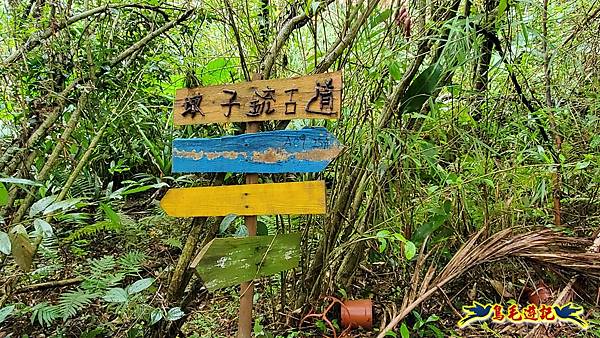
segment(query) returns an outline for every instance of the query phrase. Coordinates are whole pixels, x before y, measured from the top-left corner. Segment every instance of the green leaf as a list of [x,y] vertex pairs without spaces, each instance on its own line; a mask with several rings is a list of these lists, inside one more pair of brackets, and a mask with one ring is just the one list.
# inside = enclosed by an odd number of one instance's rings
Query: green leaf
[[40,187],[43,186],[42,184],[35,182],[31,180],[18,178],[8,177],[6,178],[0,178],[0,182],[15,184],[27,185],[36,186]]
[[135,282],[127,288],[127,292],[130,294],[134,294],[142,291],[150,287],[155,280],[154,278],[144,278],[146,279],[142,279]]
[[372,28],[378,25],[389,18],[391,14],[391,9],[386,9],[380,13],[372,20],[371,24],[371,28]]
[[221,234],[225,233],[237,216],[236,214],[229,214],[225,216],[221,222],[219,228],[219,233]]
[[418,228],[411,239],[415,243],[420,243],[430,234],[438,229],[448,218],[449,214],[443,213],[436,213],[428,219],[428,221]]
[[64,321],[70,318],[75,316],[80,311],[88,307],[92,300],[98,296],[94,293],[89,293],[84,290],[76,289],[78,290],[69,291],[64,293],[60,295],[59,299],[59,303],[57,306]]
[[0,231],[0,250],[3,254],[8,255],[11,253],[11,242],[8,234],[4,232]]
[[264,335],[264,327],[260,322],[260,320],[255,320],[254,322],[253,331],[255,336],[258,337],[263,337]]
[[43,214],[46,215],[50,214],[55,211],[60,210],[65,211],[71,208],[81,201],[81,198],[71,198],[73,199],[69,199],[62,201],[53,203],[44,210]]
[[440,317],[434,314],[431,315],[427,318],[426,323],[432,322],[439,321]]
[[504,15],[508,6],[508,0],[500,0],[498,5],[497,12],[496,23],[499,23]]
[[434,64],[429,67],[422,72],[414,79],[403,97],[400,110],[405,113],[419,112],[424,103],[426,102],[436,87],[442,75],[441,66]]
[[445,334],[438,328],[435,325],[431,324],[427,324],[427,327],[432,331],[433,331],[436,337],[437,338],[444,338],[445,336]]
[[387,246],[387,240],[384,238],[379,238],[380,245],[379,246],[379,252],[382,253],[386,250]]
[[107,291],[107,292],[102,299],[107,302],[114,303],[123,303],[127,302],[128,298],[128,294],[127,291],[122,288],[112,288]]
[[407,260],[410,260],[415,256],[416,252],[416,247],[414,243],[410,241],[406,241],[404,244],[404,249],[405,255]]
[[10,305],[0,309],[0,323],[1,323],[14,311],[15,307],[14,305]]
[[61,314],[58,306],[49,305],[47,302],[43,302],[34,306],[32,309],[31,323],[33,324],[37,320],[38,323],[43,326],[49,327],[55,319],[59,318]]
[[157,308],[151,312],[150,319],[150,325],[153,325],[160,321],[163,317],[163,314],[161,309]]
[[179,239],[175,238],[169,238],[161,241],[171,247],[182,249],[183,248],[183,244],[182,243]]
[[322,320],[318,320],[315,324],[316,327],[322,332],[326,332],[328,328],[324,321]]
[[318,8],[320,4],[320,1],[313,1],[311,4],[311,13],[315,13]]
[[48,196],[41,199],[35,202],[31,207],[29,212],[29,216],[32,217],[42,212],[51,204],[55,201],[57,196],[55,195],[51,195],[53,196]]
[[403,242],[406,242],[406,240],[404,236],[400,233],[394,233],[393,236],[396,240]]
[[120,226],[121,224],[121,220],[119,216],[108,204],[102,203],[100,205],[103,210],[107,216],[110,220],[112,224],[116,226]]
[[201,78],[203,85],[222,84],[230,81],[231,79],[230,71],[234,73],[237,71],[233,62],[228,58],[217,58],[207,63],[202,72]]
[[407,326],[404,322],[401,326],[400,331],[401,337],[404,338],[410,338],[410,334]]
[[590,142],[590,148],[594,149],[599,148],[600,148],[600,135],[597,135],[593,136]]
[[171,321],[175,321],[183,317],[186,314],[179,308],[181,307],[174,307],[169,310],[167,314],[167,320]]
[[92,330],[86,332],[81,335],[80,338],[95,338],[101,335],[101,334],[105,333],[104,328],[100,327],[97,327]]
[[580,161],[582,162],[578,162],[575,166],[576,171],[577,170],[581,170],[586,168],[590,165],[590,161]]
[[35,249],[31,243],[25,229],[22,225],[18,225],[13,228],[9,234],[10,239],[11,243],[11,249],[12,255],[15,260],[17,264],[23,271],[27,272],[30,270],[32,262]]
[[400,68],[397,62],[393,61],[388,65],[389,72],[393,80],[398,81],[402,79],[402,76]]
[[385,238],[389,237],[390,233],[390,231],[386,230],[380,230],[382,231],[378,231],[376,235],[377,238]]
[[1,184],[0,182],[0,206],[3,206],[7,204],[8,202],[8,191],[2,182]]
[[36,230],[37,233],[41,234],[46,238],[50,238],[54,236],[53,230],[50,224],[44,220],[40,219],[35,219],[34,222],[34,226]]

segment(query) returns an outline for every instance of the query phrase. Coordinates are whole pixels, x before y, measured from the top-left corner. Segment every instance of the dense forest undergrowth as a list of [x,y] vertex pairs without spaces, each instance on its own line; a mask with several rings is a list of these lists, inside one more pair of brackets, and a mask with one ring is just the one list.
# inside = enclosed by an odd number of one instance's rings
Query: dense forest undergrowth
[[[354,337],[418,337],[471,336],[559,337],[599,336],[600,262],[600,5],[596,0],[552,1],[504,0],[310,1],[292,2],[283,0],[162,2],[9,0],[0,5],[0,273],[0,337],[146,337],[155,336],[232,337],[237,332],[238,286],[208,293],[199,278],[187,268],[199,250],[213,238],[246,235],[243,217],[175,218],[167,216],[158,203],[169,188],[243,184],[242,174],[172,174],[171,144],[174,138],[211,137],[244,133],[245,125],[236,123],[183,126],[172,125],[175,89],[250,81],[255,75],[269,80],[342,70],[344,82],[341,119],[262,123],[262,131],[324,126],[345,145],[343,152],[323,173],[260,175],[260,183],[326,180],[328,210],[325,216],[258,216],[258,226],[263,235],[302,232],[300,267],[255,281],[254,334],[258,337],[339,336],[345,328],[335,319],[333,331],[325,320],[304,315],[322,312],[333,299],[373,299],[374,328],[344,331]],[[459,329],[463,307],[475,301],[485,304],[574,303],[583,306],[587,330],[571,324],[536,325],[484,322]]]

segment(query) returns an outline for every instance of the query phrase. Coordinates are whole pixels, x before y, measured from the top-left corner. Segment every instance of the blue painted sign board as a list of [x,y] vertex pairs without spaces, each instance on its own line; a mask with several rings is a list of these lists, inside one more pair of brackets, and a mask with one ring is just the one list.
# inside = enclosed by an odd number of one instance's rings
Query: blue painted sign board
[[343,147],[337,139],[324,128],[306,128],[299,130],[284,130],[214,138],[174,139],[173,144],[173,172],[184,173],[207,172],[264,173],[286,173],[295,172],[302,173],[322,171],[339,153]]

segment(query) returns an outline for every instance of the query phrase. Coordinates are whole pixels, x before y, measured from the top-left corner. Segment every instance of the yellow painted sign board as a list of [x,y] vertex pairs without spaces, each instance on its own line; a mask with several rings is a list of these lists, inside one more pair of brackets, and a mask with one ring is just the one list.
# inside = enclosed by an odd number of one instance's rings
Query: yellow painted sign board
[[274,183],[207,187],[183,188],[170,189],[159,203],[168,215],[178,217],[224,216],[230,214],[235,214],[243,216],[258,215],[293,214],[322,214],[326,213],[325,188],[324,181],[309,181],[305,182]]

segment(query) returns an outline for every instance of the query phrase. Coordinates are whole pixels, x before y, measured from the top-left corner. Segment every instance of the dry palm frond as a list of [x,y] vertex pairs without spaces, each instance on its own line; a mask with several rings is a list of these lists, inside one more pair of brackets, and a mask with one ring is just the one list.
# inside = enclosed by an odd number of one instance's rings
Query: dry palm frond
[[[579,275],[574,275],[569,281],[565,287],[561,291],[555,299],[554,304],[562,304],[566,303],[569,298],[573,288],[579,277]],[[546,331],[548,328],[542,325],[538,324],[527,334],[526,338],[534,338],[548,336]],[[587,253],[597,254],[599,250],[600,246],[600,232],[597,233],[592,245],[587,249]],[[597,260],[597,258],[594,259],[594,255],[593,254],[592,257],[588,257],[593,265]],[[587,270],[582,274],[586,274],[588,272]],[[576,262],[577,258],[573,257]]]
[[[438,275],[434,279],[435,262],[431,264],[421,283],[418,293],[413,290],[406,295],[399,313],[380,333],[377,337],[382,338],[416,307],[430,297],[444,285],[477,265],[493,262],[513,257],[520,257],[530,259],[543,264],[550,264],[565,269],[573,270],[594,277],[600,277],[600,253],[585,251],[593,242],[587,239],[569,237],[551,230],[542,230],[518,234],[513,234],[512,229],[505,229],[480,242],[484,228],[472,237],[461,247]],[[422,266],[426,256],[421,254],[416,266]],[[420,268],[413,279],[413,285],[418,284]]]

